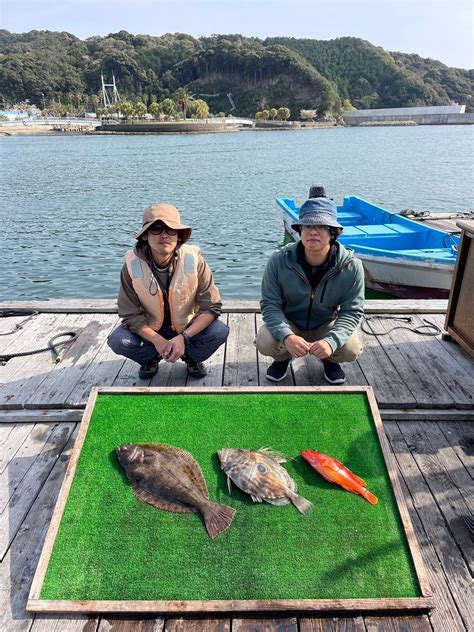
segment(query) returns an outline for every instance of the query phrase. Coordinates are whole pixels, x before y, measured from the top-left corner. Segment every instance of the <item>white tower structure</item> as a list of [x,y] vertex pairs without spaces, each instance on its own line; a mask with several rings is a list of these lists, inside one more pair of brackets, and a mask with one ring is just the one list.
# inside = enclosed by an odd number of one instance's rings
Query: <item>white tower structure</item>
[[[115,77],[113,74],[112,83],[107,84],[105,83],[103,74],[101,74],[102,90],[102,97],[104,108],[111,108],[120,102],[120,97],[116,85],[115,81]],[[107,89],[108,88],[112,88],[111,95]]]

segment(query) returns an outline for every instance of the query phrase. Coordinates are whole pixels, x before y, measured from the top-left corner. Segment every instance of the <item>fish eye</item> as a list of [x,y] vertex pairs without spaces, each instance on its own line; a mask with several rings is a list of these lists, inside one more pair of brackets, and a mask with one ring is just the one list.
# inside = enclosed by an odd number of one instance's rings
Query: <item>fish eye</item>
[[267,468],[264,464],[260,463],[258,464],[257,465],[257,470],[262,473],[267,473]]

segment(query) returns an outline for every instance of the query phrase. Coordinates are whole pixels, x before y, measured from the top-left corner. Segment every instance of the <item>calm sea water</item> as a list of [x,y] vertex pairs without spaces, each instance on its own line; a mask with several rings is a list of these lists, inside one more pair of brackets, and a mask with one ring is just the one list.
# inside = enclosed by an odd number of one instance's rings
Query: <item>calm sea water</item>
[[133,233],[139,228],[142,210],[153,201],[168,201],[180,208],[182,221],[193,226],[192,243],[198,244],[210,265],[224,298],[258,298],[262,273],[267,259],[284,240],[283,224],[274,202],[277,196],[293,197],[302,204],[312,184],[324,184],[328,194],[340,204],[344,195],[355,194],[395,212],[408,208],[445,212],[473,210],[473,151],[474,129],[469,126],[442,127],[411,127],[326,129],[306,131],[247,132],[196,136],[21,136],[0,138],[0,234],[1,266],[0,299],[46,299],[60,297],[116,297],[124,252],[134,244]]

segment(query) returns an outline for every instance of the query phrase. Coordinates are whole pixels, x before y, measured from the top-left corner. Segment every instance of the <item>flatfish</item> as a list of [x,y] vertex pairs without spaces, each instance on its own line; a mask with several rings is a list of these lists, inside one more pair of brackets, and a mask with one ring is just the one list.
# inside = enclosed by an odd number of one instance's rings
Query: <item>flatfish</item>
[[295,482],[280,464],[287,461],[283,455],[268,449],[253,451],[241,449],[223,449],[218,452],[222,470],[227,474],[229,492],[231,492],[231,480],[242,490],[251,495],[253,502],[260,502],[264,501],[276,505],[284,505],[290,502],[303,514],[309,513],[313,507],[312,503],[297,494],[297,486]]
[[128,444],[116,448],[117,459],[124,469],[131,484],[134,494],[142,501],[165,511],[181,513],[202,513],[209,536],[213,539],[231,525],[235,512],[232,508],[209,500],[209,494],[204,476],[199,465],[190,453],[183,449],[163,444]]

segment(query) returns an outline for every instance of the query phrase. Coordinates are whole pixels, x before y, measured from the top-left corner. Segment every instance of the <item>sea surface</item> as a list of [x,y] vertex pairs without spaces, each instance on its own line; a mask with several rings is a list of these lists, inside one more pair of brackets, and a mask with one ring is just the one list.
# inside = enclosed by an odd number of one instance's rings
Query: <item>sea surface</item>
[[474,128],[470,126],[422,126],[418,127],[343,128],[290,131],[263,131],[205,135],[135,136],[13,136],[0,138],[0,247],[1,255],[0,300],[19,300],[63,298],[116,297],[124,252],[135,244],[133,235],[140,227],[142,210],[151,203],[166,200],[179,208],[183,222],[194,227],[191,242],[200,246],[224,298],[258,298],[265,262],[284,240],[283,222],[274,202],[277,196],[292,197],[302,204],[312,184],[324,184],[327,194],[340,204],[344,195],[358,195],[395,213],[410,208],[420,211],[449,212],[474,210]]

